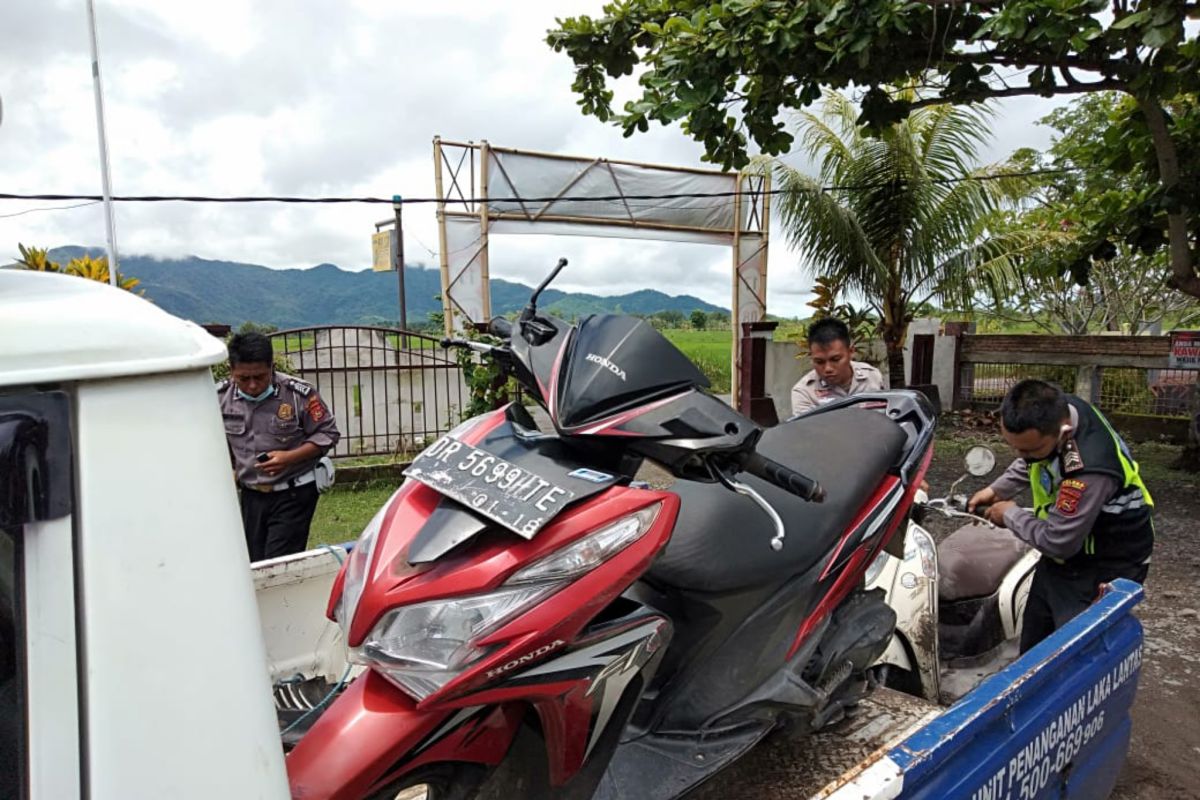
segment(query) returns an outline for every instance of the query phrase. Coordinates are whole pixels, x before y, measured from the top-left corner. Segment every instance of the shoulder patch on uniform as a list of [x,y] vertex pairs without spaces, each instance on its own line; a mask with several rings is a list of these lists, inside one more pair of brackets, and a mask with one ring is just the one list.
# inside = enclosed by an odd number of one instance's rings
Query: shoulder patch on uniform
[[297,393],[303,396],[308,396],[313,391],[313,387],[306,383],[301,381],[292,379],[287,381],[288,387]]
[[1065,479],[1060,486],[1055,506],[1058,511],[1065,516],[1073,516],[1078,510],[1079,504],[1087,487],[1086,482],[1075,479]]
[[1077,443],[1074,437],[1067,438],[1062,447],[1062,468],[1064,474],[1068,474],[1078,472],[1084,469],[1085,465]]
[[306,408],[310,419],[315,423],[321,422],[327,414],[325,407],[317,395],[313,394],[309,399]]

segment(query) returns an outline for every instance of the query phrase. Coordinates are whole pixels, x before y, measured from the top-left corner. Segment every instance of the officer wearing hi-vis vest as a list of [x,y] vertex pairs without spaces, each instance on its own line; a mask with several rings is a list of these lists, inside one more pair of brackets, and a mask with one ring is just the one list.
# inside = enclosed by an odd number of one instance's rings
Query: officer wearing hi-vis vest
[[[1001,406],[1002,436],[1020,456],[998,480],[969,499],[968,509],[991,504],[984,513],[992,523],[1006,528],[1042,553],[1034,576],[1022,622],[1021,653],[1026,651],[1085,609],[1098,597],[1102,585],[1121,576],[1144,584],[1153,547],[1152,500],[1126,444],[1095,407],[1041,380],[1023,380],[1011,388]],[[1034,507],[1032,513],[1010,500],[1027,484],[1031,489]]]
[[332,414],[310,383],[274,371],[271,339],[259,333],[235,335],[229,343],[230,379],[218,385],[218,395],[235,474],[240,490],[240,505],[249,555],[252,562],[304,551],[319,494],[332,483],[333,467],[326,454],[341,438]]

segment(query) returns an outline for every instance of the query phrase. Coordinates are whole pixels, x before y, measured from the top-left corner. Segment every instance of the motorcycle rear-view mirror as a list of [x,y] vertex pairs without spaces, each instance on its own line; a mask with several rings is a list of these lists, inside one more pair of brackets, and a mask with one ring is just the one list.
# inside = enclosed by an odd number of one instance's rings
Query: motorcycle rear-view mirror
[[551,272],[533,292],[521,316],[521,321],[526,321],[533,318],[536,312],[538,299],[542,293],[557,276],[568,263],[567,258],[560,258]]
[[995,453],[990,448],[983,446],[976,446],[969,449],[964,458],[967,470],[970,475],[977,477],[982,477],[991,473],[995,467],[996,461]]

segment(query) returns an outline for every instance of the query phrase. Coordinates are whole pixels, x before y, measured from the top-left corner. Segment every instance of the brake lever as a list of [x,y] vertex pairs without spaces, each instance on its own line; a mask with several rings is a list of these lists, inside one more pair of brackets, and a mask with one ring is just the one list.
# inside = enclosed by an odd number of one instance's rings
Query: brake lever
[[937,498],[932,500],[927,501],[924,505],[928,510],[936,511],[946,518],[963,518],[987,525],[990,529],[998,527],[984,516],[951,507],[944,498]]
[[477,341],[455,338],[444,338],[440,341],[440,345],[445,349],[455,348],[468,349],[481,354],[493,354],[504,350],[506,348]]
[[757,505],[769,516],[773,523],[777,534],[770,541],[770,548],[777,553],[783,549],[786,533],[784,524],[780,516],[765,498],[749,485],[745,484],[726,474],[718,468],[710,465],[710,470],[725,487],[739,494],[747,497]]

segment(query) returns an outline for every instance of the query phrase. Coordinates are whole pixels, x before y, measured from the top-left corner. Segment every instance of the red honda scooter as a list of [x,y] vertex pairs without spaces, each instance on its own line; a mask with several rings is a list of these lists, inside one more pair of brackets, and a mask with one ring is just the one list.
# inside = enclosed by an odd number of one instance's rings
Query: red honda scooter
[[[334,585],[328,612],[344,629],[352,660],[368,668],[324,711],[287,757],[294,798],[390,798],[419,785],[431,800],[478,798],[675,798],[696,787],[780,726],[800,735],[834,721],[873,686],[870,666],[889,643],[896,619],[880,591],[863,590],[863,572],[905,519],[932,454],[934,414],[924,397],[911,391],[860,395],[765,431],[704,391],[709,383],[686,357],[642,319],[611,315],[591,316],[573,325],[537,312],[537,297],[567,262],[563,261],[535,292],[514,326],[497,319],[490,328],[502,344],[447,340],[492,358],[547,410],[556,430],[542,433],[522,405],[514,404],[468,421],[430,446],[407,468],[407,480],[368,525]],[[670,491],[655,491],[633,479],[647,457],[679,478]],[[788,465],[813,471],[820,484]]]

